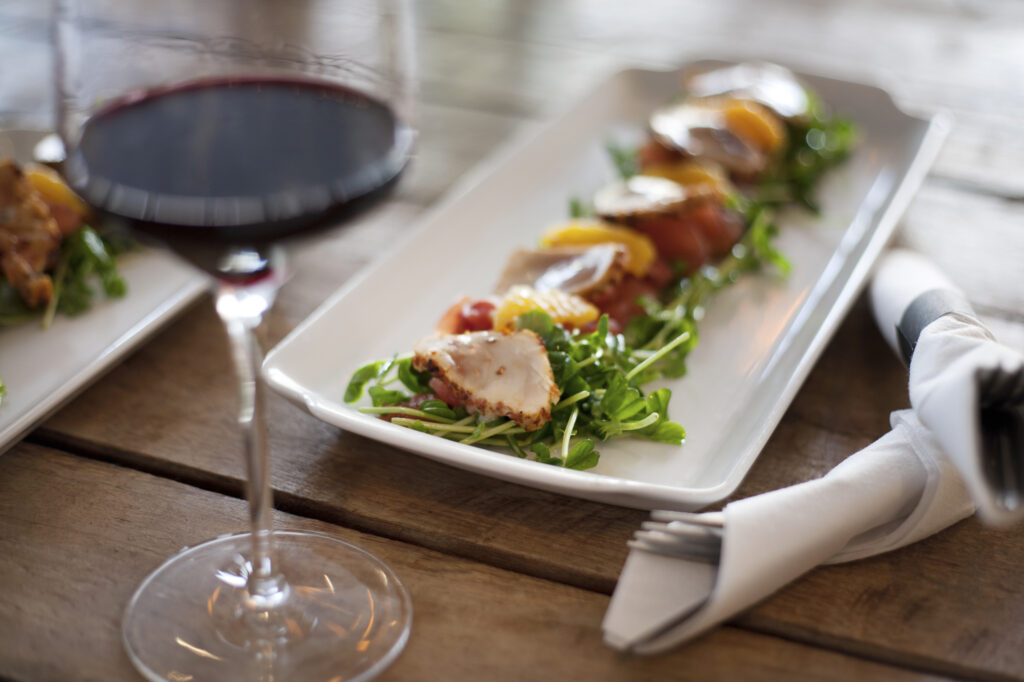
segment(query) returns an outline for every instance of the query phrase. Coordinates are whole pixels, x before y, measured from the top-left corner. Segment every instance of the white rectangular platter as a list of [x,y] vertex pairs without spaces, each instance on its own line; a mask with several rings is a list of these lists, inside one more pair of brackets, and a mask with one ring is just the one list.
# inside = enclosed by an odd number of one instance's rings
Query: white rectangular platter
[[[47,330],[32,322],[9,328],[0,327],[0,377],[7,386],[7,394],[0,406],[0,453],[12,446],[33,427],[126,355],[131,350],[200,295],[207,287],[206,278],[162,251],[142,250],[122,256],[119,268],[127,284],[128,293],[121,299],[105,300],[99,295],[93,309],[73,318],[58,316]],[[31,160],[32,147],[44,134],[36,131],[0,131],[0,158],[13,158],[23,162]]]
[[489,295],[507,256],[514,248],[532,245],[548,225],[566,219],[569,197],[585,197],[617,175],[604,148],[609,140],[637,138],[650,111],[679,94],[680,71],[627,70],[611,77],[538,134],[511,147],[480,168],[443,201],[396,248],[332,296],[268,355],[263,373],[274,388],[325,422],[451,465],[533,487],[612,504],[642,508],[696,509],[724,499],[739,485],[868,277],[872,266],[935,157],[950,124],[946,117],[918,118],[900,111],[885,92],[875,87],[808,75],[801,76],[836,112],[854,119],[861,134],[856,152],[846,163],[830,172],[817,191],[823,211],[819,217],[794,209],[779,215],[779,248],[792,261],[793,271],[785,281],[767,274],[748,277],[713,298],[700,328],[700,343],[690,357],[688,377],[644,387],[669,386],[673,392],[670,416],[688,430],[684,445],[673,446],[625,438],[599,444],[600,464],[588,471],[568,470],[411,431],[358,412],[341,398],[352,371],[370,361],[408,352],[416,341],[429,334],[441,313],[461,295]]

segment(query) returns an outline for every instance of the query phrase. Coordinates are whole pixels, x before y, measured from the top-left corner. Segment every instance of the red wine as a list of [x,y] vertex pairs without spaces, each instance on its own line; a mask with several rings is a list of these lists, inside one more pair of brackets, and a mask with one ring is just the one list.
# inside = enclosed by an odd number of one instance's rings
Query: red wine
[[89,118],[65,168],[70,181],[86,200],[105,214],[126,219],[132,227],[165,242],[196,262],[195,250],[211,254],[244,247],[260,248],[284,238],[327,226],[372,203],[394,184],[409,158],[412,135],[387,105],[358,91],[323,82],[280,79],[245,78],[196,81],[171,88],[141,92],[110,105]]

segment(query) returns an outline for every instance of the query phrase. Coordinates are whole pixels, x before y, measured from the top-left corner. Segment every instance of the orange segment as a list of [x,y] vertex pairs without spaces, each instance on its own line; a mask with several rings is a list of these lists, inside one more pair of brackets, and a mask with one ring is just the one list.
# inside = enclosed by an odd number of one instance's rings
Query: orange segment
[[738,136],[761,149],[770,153],[779,150],[785,142],[786,132],[784,125],[772,112],[765,107],[757,103],[744,100],[731,100],[723,106],[723,112],[728,129]]
[[86,217],[89,211],[87,206],[64,182],[60,175],[55,171],[47,166],[32,164],[25,167],[25,174],[31,184],[46,202],[68,207],[81,217]]
[[650,269],[656,257],[656,250],[653,243],[648,237],[632,229],[611,225],[597,220],[575,220],[554,226],[541,237],[541,245],[545,247],[556,246],[593,245],[605,243],[621,243],[627,248],[626,270],[639,278],[645,276]]
[[511,288],[494,312],[494,328],[501,331],[514,329],[517,316],[539,309],[551,316],[555,323],[578,328],[598,318],[599,310],[581,297],[555,290],[539,292],[529,287],[520,285]]
[[696,188],[700,186],[710,187],[716,196],[723,196],[735,192],[726,172],[719,164],[705,160],[686,159],[673,162],[653,164],[645,167],[643,171],[643,175],[651,175],[668,179],[689,188]]

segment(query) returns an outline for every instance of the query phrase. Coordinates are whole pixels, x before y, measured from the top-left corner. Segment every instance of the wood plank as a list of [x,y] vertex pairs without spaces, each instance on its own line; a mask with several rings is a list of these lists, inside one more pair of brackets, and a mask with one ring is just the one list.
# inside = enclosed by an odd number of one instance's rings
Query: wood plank
[[[793,13],[780,8],[767,16],[748,0],[711,4],[695,2],[659,3],[643,12],[605,0],[569,4],[492,3],[469,10],[442,0],[417,3],[420,29],[418,39],[424,140],[444,125],[459,133],[454,139],[463,146],[475,139],[475,128],[493,126],[492,117],[547,118],[561,111],[612,71],[629,64],[661,68],[712,55],[758,56],[790,61],[807,69],[868,82],[883,81],[904,105],[921,110],[951,109],[959,122],[936,166],[936,174],[1008,195],[1024,196],[1024,144],[1020,121],[1024,100],[1016,88],[1006,86],[1024,79],[1024,61],[1015,47],[1024,37],[1024,24],[1013,6],[998,2],[948,3],[923,9],[918,2],[823,5],[792,2]],[[0,56],[20,64],[0,81],[0,120],[6,126],[52,126],[53,90],[46,85],[52,66],[47,13],[38,11],[42,5],[0,7],[0,25],[10,39],[0,46]],[[442,183],[434,173],[422,172],[410,197],[435,198]],[[683,41],[675,39],[680,26],[702,26]],[[447,108],[447,119],[433,117],[431,106]],[[863,48],[864,35],[872,36],[871,50]]]
[[[766,13],[760,3],[658,2],[643,12],[617,2],[539,3],[494,2],[476,7],[440,0],[422,3],[423,134],[420,157],[400,195],[408,204],[393,204],[298,256],[295,281],[285,289],[269,328],[270,341],[278,340],[332,290],[400,236],[417,214],[467,169],[524,126],[559,111],[616,65],[628,61],[657,66],[741,47],[745,54],[773,56],[867,79],[881,73],[894,82],[901,102],[922,108],[955,108],[961,121],[939,163],[937,175],[976,185],[973,192],[958,192],[939,182],[930,183],[909,212],[903,238],[934,255],[1002,325],[1008,338],[1022,338],[1017,290],[990,269],[974,269],[988,251],[975,250],[976,239],[1004,253],[1018,242],[1021,205],[996,202],[983,195],[1021,193],[1021,92],[1004,84],[1022,80],[1020,11],[1002,3],[865,2],[840,5],[788,2]],[[610,592],[625,553],[624,543],[645,514],[565,498],[466,474],[327,427],[276,398],[272,407],[275,482],[284,508],[498,566],[589,589]],[[885,660],[991,679],[1024,676],[1024,661],[1017,650],[1021,603],[1009,568],[1024,559],[1021,534],[996,535],[968,522],[912,549],[852,566],[822,569],[743,617],[746,627]],[[49,423],[37,437],[219,490],[239,491],[241,474],[226,351],[218,324],[206,305],[193,310]],[[886,430],[888,412],[906,405],[905,374],[879,338],[862,300],[831,344],[738,494],[747,495],[817,476]]]
[[[273,403],[274,480],[285,508],[551,579],[609,592],[625,554],[624,543],[645,514],[572,500],[482,478],[411,456],[325,426],[276,399]],[[46,426],[43,436],[56,442],[211,487],[238,492],[242,473],[232,411],[234,401],[222,332],[208,307],[200,306]],[[842,458],[887,430],[888,412],[906,405],[903,370],[883,345],[862,302],[844,325],[738,494],[744,496],[821,475]],[[298,254],[295,279],[285,289],[270,322],[270,342],[278,340],[338,285],[400,237],[420,210],[413,204],[392,204]],[[511,132],[500,116],[471,140],[442,124],[450,110],[435,107],[437,128],[421,154],[432,181],[455,174]],[[968,201],[939,190],[922,195],[913,210],[942,216],[948,225],[971,225],[979,203],[993,210],[991,201]],[[886,640],[893,623],[873,624],[867,647]],[[926,655],[955,660],[960,652],[928,647]],[[966,616],[981,621],[984,611],[972,610]],[[929,227],[929,221],[907,223]]]
[[924,188],[916,198],[901,224],[896,243],[926,254],[960,286],[975,305],[989,314],[1024,324],[1024,203],[931,185]]
[[[0,676],[17,681],[140,680],[122,650],[119,623],[125,603],[146,574],[182,546],[243,527],[247,513],[242,502],[166,480],[24,444],[0,459],[0,585]],[[766,679],[797,669],[808,679],[856,680],[863,679],[917,680],[929,676],[734,629],[721,629],[688,648],[661,657],[635,658],[618,655],[601,644],[599,626],[608,598],[597,594],[484,566],[416,547],[278,513],[277,525],[326,532],[371,551],[393,567],[409,589],[415,607],[414,628],[406,650],[380,680],[522,680],[543,672],[545,678],[610,680],[739,678]]]
[[[740,619],[744,625],[828,647],[867,654],[882,661],[893,655],[908,665],[930,665],[936,650],[946,650],[951,673],[972,679],[979,674],[974,666],[985,669],[987,678],[1021,679],[1024,674],[1024,657],[1020,649],[1024,611],[1021,595],[1020,561],[1024,558],[1024,529],[1001,533],[984,528],[973,518],[931,538],[896,552],[850,564],[818,569]],[[862,630],[851,640],[851,622]],[[878,621],[886,621],[890,625],[879,628]]]
[[502,147],[530,134],[538,124],[505,114],[428,104],[421,104],[418,109],[418,133],[417,150],[409,171],[399,187],[397,195],[400,200],[428,205],[457,188],[453,187],[462,176]]
[[[647,514],[563,497],[489,479],[447,467],[329,427],[276,398],[271,401],[273,475],[280,507],[511,570],[610,593],[626,553],[625,542]],[[802,600],[782,595],[786,609],[768,604],[755,610],[749,623],[763,631],[816,642],[827,633],[827,644],[864,652],[877,660],[902,661],[890,643],[898,640],[917,665],[931,670],[970,669],[990,677],[1024,675],[1024,655],[1013,638],[991,634],[1016,631],[1023,598],[1001,568],[1024,562],[1024,530],[1002,535],[984,532],[974,523],[965,524],[915,549],[915,562],[942,567],[930,582],[921,584],[911,561],[895,555],[823,572],[843,571],[843,590],[822,578],[796,584]],[[240,491],[241,467],[232,413],[230,378],[216,321],[205,305],[193,310],[48,423],[40,436],[51,442],[219,489]],[[746,496],[819,475],[887,430],[889,411],[907,406],[904,372],[875,330],[863,300],[843,325],[737,495]],[[858,606],[881,580],[892,585],[886,617],[878,617]],[[905,634],[905,620],[893,616],[933,602],[940,615],[915,619],[911,634]],[[958,644],[954,639],[986,641],[999,655]],[[825,620],[832,629],[814,636],[814,622]]]
[[[1020,114],[1024,109],[1024,97],[1008,84],[1024,80],[1024,60],[1016,47],[1024,38],[1024,26],[1019,11],[1003,3],[944,4],[924,9],[916,3],[871,2],[834,4],[791,3],[766,14],[756,2],[707,3],[693,2],[659,3],[639,13],[632,6],[598,0],[583,3],[505,6],[466,12],[451,2],[419,3],[423,96],[430,101],[538,117],[555,115],[610,72],[627,64],[663,68],[710,56],[775,59],[809,71],[885,86],[903,106],[919,111],[952,110],[959,120],[935,172],[966,182],[982,182],[992,189],[1017,196],[1023,193]],[[686,40],[676,39],[681,26],[701,28],[687,32]]]
[[[286,508],[497,565],[609,593],[625,554],[624,543],[645,514],[576,501],[471,475],[338,431],[304,415],[282,401],[273,400],[274,479]],[[48,424],[42,438],[222,490],[240,491],[241,467],[232,411],[234,401],[222,332],[208,306],[199,306]],[[862,304],[840,331],[739,493],[745,495],[819,476],[846,455],[886,431],[888,411],[907,405],[902,370],[881,342]],[[285,290],[270,323],[270,342],[277,341],[331,291],[398,238],[419,212],[417,205],[392,204],[324,241],[307,248],[298,256],[295,279]],[[456,158],[444,156],[462,133],[441,126],[448,110],[437,108],[437,133],[422,154],[431,167],[432,181],[488,153],[490,143],[511,133],[501,116],[464,145]],[[971,225],[978,207],[937,190],[921,197],[914,211],[931,210],[953,224]],[[867,646],[886,641],[893,623],[873,624]],[[946,661],[962,654],[925,646],[926,655]],[[979,609],[966,613],[976,630],[985,613]]]
[[[837,4],[792,1],[778,4],[769,13],[755,0],[708,4],[693,0],[651,3],[643,10],[611,0],[588,0],[570,3],[497,3],[469,11],[450,0],[417,3],[421,56],[428,79],[435,71],[432,60],[463,66],[458,79],[469,87],[469,77],[519,74],[521,78],[477,83],[482,92],[500,94],[496,84],[511,84],[505,95],[520,101],[544,101],[534,97],[543,89],[517,90],[553,78],[542,73],[539,64],[552,63],[554,72],[570,72],[563,64],[575,63],[575,54],[585,52],[650,63],[676,63],[698,56],[721,54],[787,59],[825,71],[837,70],[870,78],[883,77],[899,86],[916,83],[934,85],[934,92],[946,102],[958,101],[974,111],[996,111],[1000,102],[1019,107],[1024,97],[1005,85],[1018,81],[1024,62],[1017,49],[1024,25],[1019,8],[1000,2],[954,3],[887,2],[883,0]],[[536,67],[525,72],[522,55],[518,60],[504,60],[508,53],[528,54],[537,50]],[[561,82],[563,89],[579,88],[583,78]],[[432,50],[460,52],[463,58],[440,57]],[[549,108],[558,100],[548,99]]]

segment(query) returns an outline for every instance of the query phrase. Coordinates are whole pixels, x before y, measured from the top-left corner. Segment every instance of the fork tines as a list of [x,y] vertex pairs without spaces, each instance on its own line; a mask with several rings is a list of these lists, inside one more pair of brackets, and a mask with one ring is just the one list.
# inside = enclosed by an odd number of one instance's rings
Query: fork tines
[[652,513],[652,520],[643,523],[641,529],[634,534],[634,538],[627,543],[629,547],[663,555],[707,562],[716,562],[720,559],[722,536],[722,521],[720,514],[693,514],[682,512],[667,512],[657,511]]

